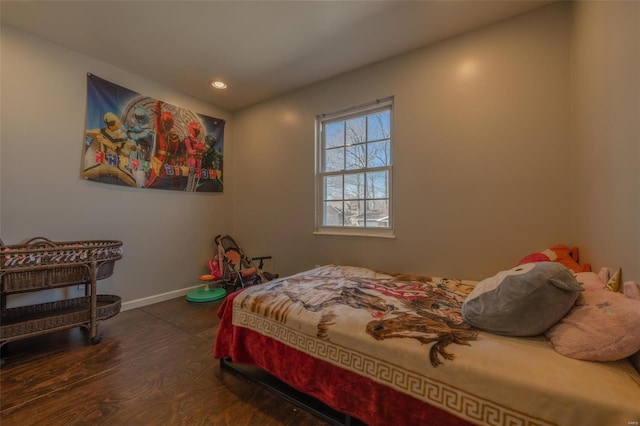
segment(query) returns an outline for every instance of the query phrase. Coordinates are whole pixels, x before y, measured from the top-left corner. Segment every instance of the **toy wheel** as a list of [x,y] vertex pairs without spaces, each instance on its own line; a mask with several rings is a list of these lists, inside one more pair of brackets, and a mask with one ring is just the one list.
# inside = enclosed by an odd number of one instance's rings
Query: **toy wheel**
[[93,344],[97,344],[101,342],[102,338],[102,336],[101,335],[97,335],[91,338],[91,343]]

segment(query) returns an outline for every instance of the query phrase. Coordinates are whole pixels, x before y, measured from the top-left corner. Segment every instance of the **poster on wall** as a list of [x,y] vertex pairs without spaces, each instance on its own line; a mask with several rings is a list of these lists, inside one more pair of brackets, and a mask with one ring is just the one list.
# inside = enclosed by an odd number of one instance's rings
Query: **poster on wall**
[[223,152],[224,120],[203,115],[142,95],[88,73],[87,78],[87,103],[82,178],[100,182],[134,187],[197,192],[223,192]]

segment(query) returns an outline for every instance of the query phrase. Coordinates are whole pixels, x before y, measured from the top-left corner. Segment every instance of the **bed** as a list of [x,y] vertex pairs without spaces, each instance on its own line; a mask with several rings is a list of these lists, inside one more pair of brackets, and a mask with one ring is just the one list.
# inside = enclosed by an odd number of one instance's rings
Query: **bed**
[[640,420],[640,375],[627,359],[610,362],[596,362],[573,359],[559,354],[544,335],[529,337],[507,337],[475,329],[461,318],[461,305],[477,283],[473,281],[384,273],[357,267],[327,265],[233,293],[222,304],[218,312],[221,321],[214,348],[214,356],[228,363],[258,367],[300,392],[313,397],[341,413],[370,425],[579,425],[637,425]]

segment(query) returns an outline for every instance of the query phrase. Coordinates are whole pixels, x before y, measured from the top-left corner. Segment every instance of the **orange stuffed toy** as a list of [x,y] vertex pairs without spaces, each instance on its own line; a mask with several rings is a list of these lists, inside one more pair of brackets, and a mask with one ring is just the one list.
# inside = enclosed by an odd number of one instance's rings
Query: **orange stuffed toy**
[[559,244],[551,247],[539,253],[534,253],[527,256],[520,261],[517,265],[536,262],[549,262],[547,261],[557,262],[563,265],[575,273],[582,272],[591,272],[591,264],[586,263],[581,266],[579,263],[579,251],[578,247],[569,248],[567,245]]

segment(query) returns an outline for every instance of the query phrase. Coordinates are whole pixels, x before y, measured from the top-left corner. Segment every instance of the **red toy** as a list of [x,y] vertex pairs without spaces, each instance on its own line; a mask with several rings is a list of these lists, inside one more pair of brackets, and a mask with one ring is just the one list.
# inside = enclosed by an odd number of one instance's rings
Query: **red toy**
[[579,263],[579,251],[578,247],[569,248],[568,246],[561,244],[557,244],[541,252],[528,255],[517,263],[517,265],[536,262],[547,262],[551,261],[560,263],[562,264],[575,273],[582,272],[591,272],[591,264],[585,263],[581,266]]

